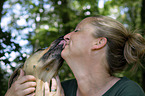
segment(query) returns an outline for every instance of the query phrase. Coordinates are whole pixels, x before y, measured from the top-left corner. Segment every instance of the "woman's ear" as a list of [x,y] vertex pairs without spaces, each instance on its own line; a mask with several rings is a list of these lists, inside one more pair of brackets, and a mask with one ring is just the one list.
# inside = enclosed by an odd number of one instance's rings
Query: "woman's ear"
[[107,43],[107,39],[104,37],[99,37],[101,38],[97,38],[94,43],[92,49],[93,50],[97,50],[103,48]]

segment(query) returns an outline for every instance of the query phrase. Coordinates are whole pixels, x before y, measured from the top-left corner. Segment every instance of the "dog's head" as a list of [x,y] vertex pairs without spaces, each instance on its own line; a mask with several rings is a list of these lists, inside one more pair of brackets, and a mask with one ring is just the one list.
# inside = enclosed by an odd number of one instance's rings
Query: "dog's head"
[[58,69],[60,68],[64,60],[62,59],[61,55],[61,51],[63,50],[65,43],[64,39],[62,38],[64,37],[61,37],[52,42],[49,48],[45,49],[40,49],[30,56],[25,62],[25,63],[15,70],[11,77],[10,76],[9,84],[9,88],[13,82],[17,79],[19,73],[19,69],[22,68],[25,72],[26,75],[32,75],[44,81],[45,82],[50,79],[56,74],[57,74]]

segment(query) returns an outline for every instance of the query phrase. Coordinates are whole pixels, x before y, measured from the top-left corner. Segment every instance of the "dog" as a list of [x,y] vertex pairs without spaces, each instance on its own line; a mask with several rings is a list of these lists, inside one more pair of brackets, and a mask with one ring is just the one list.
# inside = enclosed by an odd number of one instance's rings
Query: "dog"
[[59,69],[62,65],[64,60],[63,60],[61,56],[61,51],[63,50],[65,43],[65,39],[64,41],[63,36],[61,36],[61,37],[57,39],[51,43],[50,47],[49,47],[46,49],[41,49],[35,52],[27,59],[26,59],[25,63],[20,65],[13,73],[10,77],[8,85],[8,88],[10,88],[12,84],[16,81],[18,77],[20,72],[20,68],[24,70],[26,76],[27,75],[31,75],[35,76],[36,80],[36,82],[37,86],[36,84],[35,96],[43,96],[44,94],[44,84],[45,82],[49,82],[52,78],[53,77],[57,75]]

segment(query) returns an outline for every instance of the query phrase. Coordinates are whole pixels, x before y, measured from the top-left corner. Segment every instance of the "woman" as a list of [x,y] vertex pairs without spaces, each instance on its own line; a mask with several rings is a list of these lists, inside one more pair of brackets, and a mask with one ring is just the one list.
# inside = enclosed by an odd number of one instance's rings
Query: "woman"
[[[86,18],[79,23],[74,31],[64,36],[65,41],[66,39],[66,44],[64,49],[61,54],[71,69],[74,74],[76,79],[62,82],[62,86],[64,90],[65,96],[120,96],[145,96],[144,92],[143,91],[139,85],[125,77],[119,78],[114,76],[114,73],[118,72],[123,71],[125,67],[129,64],[135,64],[132,66],[136,66],[141,58],[143,58],[143,57],[145,53],[145,40],[140,34],[136,33],[132,33],[127,31],[122,24],[111,18],[103,16],[98,16],[94,17],[90,17]],[[22,83],[22,81],[30,81],[25,79],[23,75],[19,80],[22,84],[26,84],[26,83]],[[32,88],[32,93],[34,91],[33,86],[35,86],[34,82],[30,82],[32,83],[27,85],[31,86],[29,89]],[[15,83],[16,86],[19,83]],[[15,93],[18,91],[12,91]]]

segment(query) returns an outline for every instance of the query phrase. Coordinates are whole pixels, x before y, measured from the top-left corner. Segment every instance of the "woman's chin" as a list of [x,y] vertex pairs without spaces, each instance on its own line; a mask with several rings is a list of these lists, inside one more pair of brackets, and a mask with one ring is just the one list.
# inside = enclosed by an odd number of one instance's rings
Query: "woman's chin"
[[64,59],[67,57],[67,53],[65,49],[63,49],[61,53],[61,57]]

